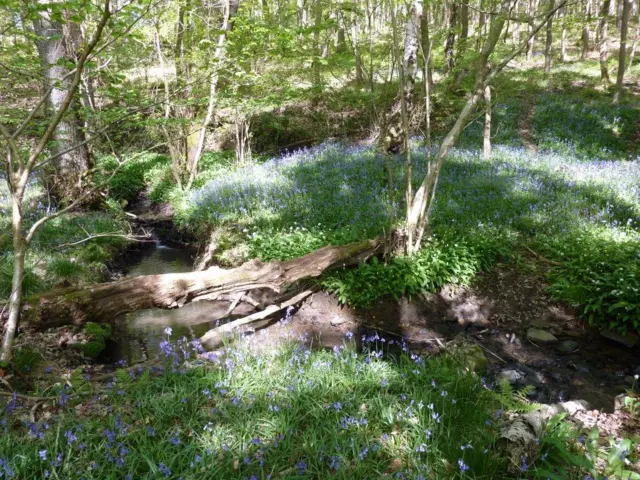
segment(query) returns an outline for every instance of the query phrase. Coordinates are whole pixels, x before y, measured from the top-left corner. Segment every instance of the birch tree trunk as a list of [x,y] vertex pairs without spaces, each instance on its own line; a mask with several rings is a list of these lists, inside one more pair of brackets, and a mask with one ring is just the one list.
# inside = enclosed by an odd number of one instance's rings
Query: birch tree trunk
[[590,44],[590,40],[589,23],[591,20],[591,0],[587,0],[585,4],[585,10],[584,15],[585,19],[583,24],[582,35],[582,44],[581,59],[586,60],[588,55]]
[[546,14],[542,22],[532,28],[526,42],[514,50],[492,69],[489,60],[500,38],[505,23],[510,11],[511,0],[503,0],[499,13],[493,18],[487,39],[476,61],[474,87],[455,122],[442,141],[434,159],[429,165],[427,173],[412,199],[407,222],[405,229],[414,231],[414,245],[409,249],[414,252],[420,247],[424,233],[428,231],[430,214],[434,204],[436,190],[440,171],[450,150],[455,144],[479,102],[484,98],[486,88],[496,75],[512,60],[524,50],[529,43],[530,38],[536,35],[549,19],[560,8],[566,5],[566,0]]
[[529,9],[528,14],[531,19],[529,23],[529,32],[530,36],[527,48],[527,59],[529,62],[533,60],[534,52],[535,39],[535,35],[531,35],[535,24],[533,19],[536,15],[538,7],[538,0],[529,0]]
[[485,116],[483,138],[483,157],[486,161],[490,158],[491,154],[491,112],[492,108],[491,101],[491,91],[489,86],[487,86],[484,93],[485,109]]
[[215,107],[217,90],[219,78],[219,70],[225,58],[226,46],[226,41],[229,33],[233,27],[233,20],[239,7],[239,0],[224,0],[221,25],[213,57],[213,61],[211,67],[211,74],[209,82],[209,93],[206,113],[199,130],[197,132],[197,141],[195,150],[193,154],[188,160],[188,180],[186,186],[187,190],[191,188],[197,174],[199,162],[203,154],[206,137],[207,129],[213,119]]
[[566,23],[565,19],[566,15],[566,11],[563,11],[562,15],[562,19],[561,42],[561,61],[562,63],[566,62],[567,58],[566,53]]
[[[551,73],[552,53],[553,31],[552,32],[553,24],[553,17],[551,17],[547,23],[546,28],[545,56],[545,73],[547,77],[547,88],[551,90]],[[549,0],[549,8],[551,11],[554,7],[554,0]]]

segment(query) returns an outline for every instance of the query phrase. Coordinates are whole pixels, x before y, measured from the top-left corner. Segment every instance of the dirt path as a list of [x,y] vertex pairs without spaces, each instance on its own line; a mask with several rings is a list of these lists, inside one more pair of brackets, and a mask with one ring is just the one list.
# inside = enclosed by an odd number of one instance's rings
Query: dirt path
[[520,118],[518,124],[518,130],[523,144],[528,150],[533,152],[537,152],[537,146],[533,142],[532,127],[533,129],[533,119],[535,115],[536,108],[535,99],[529,103],[527,110],[526,115]]

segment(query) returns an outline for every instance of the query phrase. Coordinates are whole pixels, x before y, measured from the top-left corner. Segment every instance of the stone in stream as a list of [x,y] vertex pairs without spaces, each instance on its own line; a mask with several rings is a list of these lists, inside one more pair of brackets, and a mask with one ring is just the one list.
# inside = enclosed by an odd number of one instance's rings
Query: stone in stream
[[504,369],[499,373],[498,378],[501,380],[506,380],[509,384],[514,385],[516,384],[526,376],[524,374],[515,369]]
[[558,339],[552,334],[546,331],[535,328],[529,328],[527,331],[527,339],[536,344],[552,344],[557,343]]
[[578,343],[574,341],[570,340],[566,340],[561,342],[556,346],[557,350],[563,353],[570,353],[575,351],[578,347]]
[[611,331],[600,331],[600,335],[608,339],[623,345],[628,348],[632,348],[638,345],[639,339],[637,335],[628,332],[625,336],[618,333]]

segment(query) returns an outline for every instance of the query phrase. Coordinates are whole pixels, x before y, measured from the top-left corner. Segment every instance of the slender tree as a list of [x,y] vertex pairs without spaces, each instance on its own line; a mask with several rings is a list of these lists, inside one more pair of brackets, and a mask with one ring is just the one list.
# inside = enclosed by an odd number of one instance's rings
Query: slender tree
[[[101,17],[91,39],[78,53],[74,67],[58,79],[65,82],[65,89],[60,92],[58,83],[50,84],[35,106],[20,125],[12,132],[4,125],[0,123],[0,136],[6,144],[7,152],[4,161],[7,182],[11,198],[12,216],[13,260],[12,288],[9,300],[8,319],[6,323],[0,360],[7,362],[11,360],[13,342],[18,328],[20,309],[22,301],[22,286],[24,275],[25,259],[28,247],[38,230],[48,221],[69,211],[85,200],[93,192],[87,191],[77,197],[66,207],[39,219],[25,231],[23,212],[26,188],[33,172],[86,144],[85,140],[73,145],[67,144],[67,148],[63,150],[59,149],[46,159],[41,157],[49,143],[55,136],[58,128],[71,108],[82,79],[82,74],[90,55],[95,49],[111,16],[110,0],[105,0]],[[49,97],[54,93],[63,95],[55,101],[57,108],[49,119],[44,131],[26,156],[19,145],[18,139],[43,104],[50,102]],[[50,12],[39,11],[39,15],[46,19],[46,25],[50,20]]]
[[606,87],[610,84],[610,80],[607,63],[608,61],[608,23],[611,0],[603,0],[598,26],[599,48],[599,56],[601,76],[601,80]]
[[623,90],[623,85],[626,63],[626,54],[629,18],[632,5],[632,0],[622,0],[623,5],[622,6],[620,32],[620,42],[618,66],[616,85],[616,88],[613,99],[614,104],[619,103],[622,90]]

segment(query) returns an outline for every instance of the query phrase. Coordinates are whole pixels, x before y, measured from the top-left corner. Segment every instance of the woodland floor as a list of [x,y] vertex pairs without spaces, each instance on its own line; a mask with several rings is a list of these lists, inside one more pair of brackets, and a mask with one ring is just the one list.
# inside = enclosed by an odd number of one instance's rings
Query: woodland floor
[[[552,300],[545,291],[546,285],[542,272],[531,272],[528,268],[512,265],[498,265],[489,272],[480,274],[469,287],[446,287],[437,294],[424,295],[411,299],[386,299],[367,309],[355,310],[341,305],[333,296],[323,292],[316,293],[293,314],[291,326],[296,335],[306,338],[310,344],[327,348],[342,344],[347,332],[353,332],[356,339],[377,332],[388,339],[405,337],[415,352],[436,353],[449,344],[465,341],[479,345],[485,352],[489,365],[487,376],[491,378],[507,377],[516,389],[530,385],[529,399],[542,403],[551,403],[570,400],[585,400],[594,410],[578,413],[579,420],[588,425],[598,425],[602,435],[621,434],[626,430],[637,431],[640,427],[637,419],[615,408],[617,396],[631,388],[639,365],[638,346],[628,348],[615,341],[603,337],[598,331],[585,327],[572,310]],[[556,336],[560,342],[553,345],[537,345],[527,339],[527,330],[532,327],[542,329]],[[269,326],[255,332],[264,348],[279,342],[279,329]],[[570,341],[576,343],[570,352],[561,352],[557,347]]]

